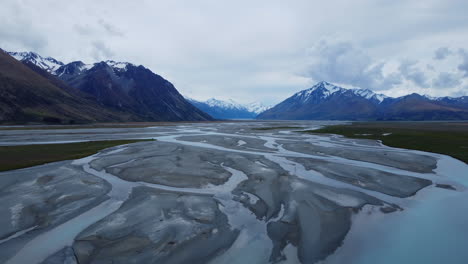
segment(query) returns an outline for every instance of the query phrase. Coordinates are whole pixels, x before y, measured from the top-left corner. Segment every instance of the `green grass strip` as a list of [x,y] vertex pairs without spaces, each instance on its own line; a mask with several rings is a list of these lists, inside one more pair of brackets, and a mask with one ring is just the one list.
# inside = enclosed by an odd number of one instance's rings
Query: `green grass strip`
[[436,123],[431,124],[427,123],[423,125],[407,123],[399,123],[395,124],[387,123],[370,122],[368,123],[358,123],[347,125],[338,125],[330,126],[317,130],[308,131],[305,133],[315,133],[338,134],[351,138],[381,140],[383,144],[393,147],[418,150],[448,155],[468,163],[468,126],[461,126],[459,122],[452,125],[449,123]]
[[279,127],[265,127],[255,128],[252,130],[258,130],[263,131],[270,130],[287,129],[300,129],[303,127],[287,126],[281,126]]
[[0,146],[0,171],[5,171],[33,166],[57,161],[78,159],[92,155],[104,149],[120,145],[145,141],[153,141],[151,140],[111,140],[107,141],[96,141],[72,143],[58,144],[23,145],[17,146]]

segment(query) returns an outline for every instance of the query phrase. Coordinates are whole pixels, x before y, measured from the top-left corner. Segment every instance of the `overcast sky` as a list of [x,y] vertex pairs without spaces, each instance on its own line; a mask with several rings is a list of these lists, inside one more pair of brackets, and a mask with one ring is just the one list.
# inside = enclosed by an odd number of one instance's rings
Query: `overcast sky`
[[77,1],[49,0],[2,0],[0,11],[0,48],[10,51],[34,51],[43,56],[50,56],[67,63],[78,59],[88,63],[110,59],[141,64],[171,81],[182,94],[198,99],[216,98],[223,99],[230,98],[243,103],[258,101],[268,104],[277,103],[300,90],[308,88],[318,81],[324,80],[347,87],[368,88],[394,97],[414,92],[436,96],[468,96],[468,0],[440,0],[410,1],[396,0],[258,1],[221,1],[217,0],[195,1],[152,1],[85,0]]

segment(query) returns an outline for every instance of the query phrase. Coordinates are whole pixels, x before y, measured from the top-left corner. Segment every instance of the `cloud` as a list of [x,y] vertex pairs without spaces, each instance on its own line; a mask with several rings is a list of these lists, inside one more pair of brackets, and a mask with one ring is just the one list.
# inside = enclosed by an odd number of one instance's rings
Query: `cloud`
[[95,41],[91,43],[92,49],[92,54],[93,58],[97,61],[111,59],[115,54],[104,42],[100,41]]
[[452,88],[457,86],[461,84],[462,83],[458,75],[457,74],[445,72],[440,72],[442,73],[439,73],[438,77],[433,80],[433,87],[440,88]]
[[0,28],[0,45],[10,50],[18,50],[18,48],[22,50],[34,50],[38,51],[42,50],[46,47],[48,43],[46,38],[36,32],[32,31],[30,26],[27,24],[17,24],[11,26],[17,30],[13,31],[6,31]]
[[462,59],[462,63],[458,65],[458,67],[456,68],[462,72],[464,77],[468,77],[468,52],[464,49],[460,49],[458,53],[461,55]]
[[452,52],[449,48],[445,47],[440,47],[435,51],[433,59],[434,58],[436,60],[443,60],[448,56],[452,54]]
[[[423,57],[421,61],[409,59],[392,60],[395,67],[387,67],[388,61],[378,61],[365,52],[365,48],[361,48],[349,41],[345,41],[321,40],[308,51],[308,59],[310,62],[307,69],[307,76],[315,81],[325,80],[339,84],[364,88],[367,88],[378,91],[384,91],[394,89],[409,91],[430,92],[440,89],[460,87],[463,83],[462,78],[457,72],[441,70],[438,64],[437,66],[425,62]],[[463,63],[458,66],[458,69],[468,76],[468,53],[464,49],[459,51],[463,58]],[[447,48],[441,48],[436,51],[436,56],[438,60],[446,59],[447,56],[453,53]],[[418,90],[420,88],[425,90]]]
[[[182,94],[191,91],[199,98],[228,96],[240,101],[255,97],[270,103],[277,102],[302,89],[308,88],[312,81],[325,79],[331,82],[379,90],[384,93],[402,94],[423,91],[435,96],[453,95],[466,88],[468,79],[464,77],[461,84],[453,88],[422,88],[414,82],[432,86],[442,71],[468,77],[468,60],[456,50],[461,47],[468,47],[468,21],[465,14],[468,7],[467,0],[430,0],[422,4],[418,1],[360,0],[358,5],[354,1],[338,0],[320,1],[316,0],[274,1],[263,0],[253,1],[244,0],[232,1],[201,0],[197,1],[140,1],[136,6],[133,1],[113,0],[95,1],[91,0],[69,1],[47,0],[2,0],[0,11],[0,47],[9,50],[29,50],[67,62],[78,60],[89,62],[104,59],[111,59],[141,64],[171,81]],[[419,63],[402,68],[407,78],[397,69],[404,57]],[[426,68],[427,63],[434,66],[434,71]],[[321,47],[320,39],[329,40]],[[313,46],[309,56],[304,53]]]
[[399,74],[395,73],[384,75],[383,70],[385,63],[381,62],[376,62],[362,49],[358,48],[350,42],[342,41],[331,41],[323,40],[309,50],[309,56],[308,60],[312,62],[308,67],[308,76],[316,81],[324,80],[333,82],[377,90],[386,90],[401,83],[401,78]]
[[407,80],[411,81],[418,86],[423,88],[427,88],[430,86],[428,81],[428,77],[426,75],[422,70],[418,68],[417,64],[418,62],[417,61],[409,60],[405,60],[399,65],[398,69],[402,76]]
[[426,64],[426,69],[430,71],[436,71],[436,69],[433,65],[429,64]]
[[48,43],[47,39],[42,32],[38,32],[35,28],[34,20],[28,16],[21,12],[25,5],[21,2],[14,2],[8,3],[2,3],[2,7],[0,10],[0,44],[2,48],[9,50],[30,50],[41,51],[46,47]]
[[98,22],[102,27],[108,35],[122,37],[124,36],[124,34],[120,29],[113,25],[108,23],[105,21],[101,19]]
[[78,33],[78,34],[87,37],[85,36],[89,36],[93,35],[94,31],[91,26],[87,25],[74,24],[73,26],[73,30]]
[[124,37],[125,35],[120,29],[113,25],[108,23],[102,19],[98,19],[97,23],[75,24],[73,26],[73,30],[80,35],[91,37]]

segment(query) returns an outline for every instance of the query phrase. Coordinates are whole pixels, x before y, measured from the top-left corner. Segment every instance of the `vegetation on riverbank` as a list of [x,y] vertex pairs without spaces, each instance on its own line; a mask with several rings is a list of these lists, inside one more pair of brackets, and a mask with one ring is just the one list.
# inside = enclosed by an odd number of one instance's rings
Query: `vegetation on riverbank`
[[443,154],[448,155],[468,163],[468,122],[357,122],[347,125],[338,125],[328,126],[317,130],[305,131],[307,133],[315,133],[338,134],[351,138],[381,140],[383,144],[393,147],[418,150]]
[[254,130],[258,130],[262,131],[271,130],[288,129],[301,129],[304,127],[290,126],[280,126],[278,127],[264,127],[254,128]]
[[57,161],[77,159],[92,155],[100,151],[101,150],[115,146],[149,140],[110,140],[108,141],[96,141],[72,143],[60,144],[23,145],[17,146],[0,146],[0,171],[4,171],[28,167]]

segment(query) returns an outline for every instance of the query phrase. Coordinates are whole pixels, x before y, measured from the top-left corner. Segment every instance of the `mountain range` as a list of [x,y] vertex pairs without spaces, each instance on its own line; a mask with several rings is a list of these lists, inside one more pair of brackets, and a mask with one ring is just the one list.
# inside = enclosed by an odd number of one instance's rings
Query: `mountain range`
[[347,89],[322,81],[310,88],[297,93],[271,108],[258,115],[257,119],[301,120],[419,120],[468,120],[468,96],[458,97],[440,97],[436,98],[427,96],[420,95],[415,93],[400,97],[395,98],[376,93],[368,89]]
[[189,102],[201,110],[207,113],[213,117],[219,119],[256,119],[257,115],[270,108],[258,102],[254,102],[247,104],[243,105],[236,102],[232,100],[225,101],[212,98],[205,101],[200,101],[190,98],[186,98]]
[[8,52],[0,51],[0,111],[0,122],[7,123],[41,122],[54,123],[71,123],[125,121],[197,121],[214,120],[211,116],[198,109],[188,102],[184,98],[170,82],[141,65],[138,66],[127,62],[103,61],[92,64],[87,64],[77,61],[66,64],[50,57],[45,58],[33,52]]
[[313,120],[468,120],[468,96],[456,97],[433,97],[421,95],[415,93],[395,98],[376,93],[368,89],[348,89],[323,81],[310,88],[297,93],[271,108],[258,103],[243,105],[230,100],[226,101],[212,99],[201,101],[183,97],[169,81],[141,65],[110,60],[89,64],[79,61],[64,63],[50,57],[44,57],[32,52],[6,52],[0,49],[0,123],[58,123],[62,124],[96,122],[161,121],[205,121],[217,119],[254,119]]

